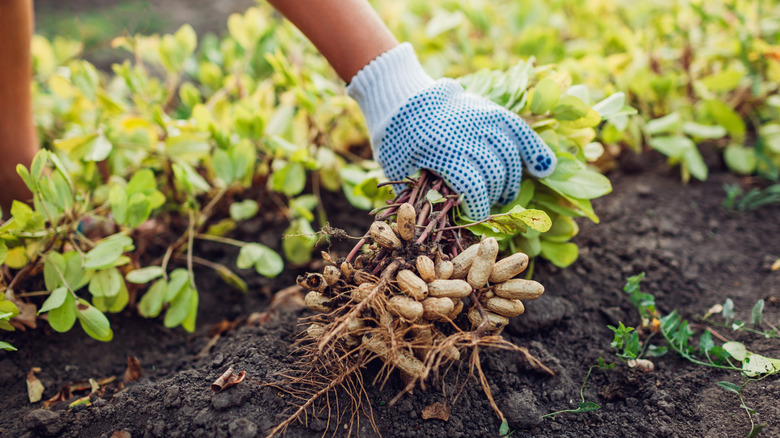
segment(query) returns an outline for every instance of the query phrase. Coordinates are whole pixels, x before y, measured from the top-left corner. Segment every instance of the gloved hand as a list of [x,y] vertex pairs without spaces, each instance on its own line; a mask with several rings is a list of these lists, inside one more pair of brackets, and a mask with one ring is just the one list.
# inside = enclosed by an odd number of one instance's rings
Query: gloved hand
[[369,129],[374,156],[383,167],[388,178],[392,180],[400,180],[422,168],[429,169],[440,175],[453,190],[464,195],[464,213],[473,220],[481,220],[488,216],[491,205],[509,203],[515,199],[519,190],[522,173],[521,156],[531,174],[537,177],[546,177],[554,171],[556,156],[541,139],[519,116],[484,98],[464,92],[461,85],[450,79],[433,80],[423,71],[410,44],[404,43],[379,56],[357,73],[347,88],[347,93],[359,103]]

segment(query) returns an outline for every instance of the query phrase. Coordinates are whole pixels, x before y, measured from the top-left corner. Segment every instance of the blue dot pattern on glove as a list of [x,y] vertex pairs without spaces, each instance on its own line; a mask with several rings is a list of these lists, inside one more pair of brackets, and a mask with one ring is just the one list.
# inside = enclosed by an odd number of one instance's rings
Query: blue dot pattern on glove
[[508,204],[517,197],[522,175],[521,156],[531,174],[537,177],[545,177],[553,172],[556,162],[555,154],[521,118],[502,107],[484,98],[464,92],[460,84],[450,79],[442,79],[411,98],[389,121],[379,140],[377,159],[391,180],[399,180],[423,168],[432,170],[442,176],[451,188],[464,195],[464,213],[476,221],[488,216],[491,204]]

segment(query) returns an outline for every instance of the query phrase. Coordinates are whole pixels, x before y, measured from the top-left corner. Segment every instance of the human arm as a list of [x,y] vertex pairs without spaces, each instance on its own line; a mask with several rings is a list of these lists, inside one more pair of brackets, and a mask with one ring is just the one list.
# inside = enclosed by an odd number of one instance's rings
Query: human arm
[[30,194],[20,177],[16,173],[16,167],[19,163],[29,166],[38,148],[36,135],[32,119],[31,90],[32,63],[30,47],[33,25],[33,17],[32,0],[0,0],[0,188],[0,204],[6,217],[13,200],[27,200]]
[[399,180],[423,168],[436,172],[457,192],[464,195],[463,212],[477,221],[488,216],[491,205],[509,203],[517,197],[525,162],[528,172],[537,177],[544,177],[552,173],[556,164],[555,154],[521,118],[487,99],[464,92],[458,83],[450,79],[435,81],[425,73],[410,44],[399,44],[372,9],[367,0],[269,0],[313,42],[343,79],[348,82],[347,93],[357,101],[365,117],[375,158],[380,163],[391,180]]
[[343,80],[348,83],[360,69],[383,53],[397,46],[399,43],[366,0],[268,0],[272,5],[307,36]]

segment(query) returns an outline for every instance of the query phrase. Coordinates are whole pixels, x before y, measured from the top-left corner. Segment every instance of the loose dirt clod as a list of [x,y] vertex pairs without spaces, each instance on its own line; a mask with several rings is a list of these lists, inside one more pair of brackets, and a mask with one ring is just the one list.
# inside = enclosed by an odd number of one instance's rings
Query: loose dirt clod
[[[453,210],[461,200],[435,175],[425,172],[419,180],[414,181],[377,215],[367,234],[346,258],[338,260],[330,254],[323,257],[326,264],[322,274],[312,273],[298,277],[298,284],[311,291],[305,297],[306,306],[319,314],[312,317],[300,340],[303,357],[298,371],[276,386],[293,394],[296,400],[302,401],[291,417],[270,432],[272,436],[283,429],[322,399],[327,405],[330,392],[340,388],[348,391],[352,404],[349,408],[337,407],[341,419],[345,409],[351,410],[351,422],[370,405],[365,398],[360,370],[370,361],[377,358],[385,364],[373,382],[384,382],[394,369],[398,369],[408,386],[390,402],[418,386],[424,387],[430,376],[438,376],[450,363],[460,360],[464,349],[471,349],[469,370],[478,378],[494,410],[503,419],[494,401],[479,364],[478,346],[488,346],[520,351],[524,349],[501,339],[499,335],[511,318],[521,315],[525,309],[520,299],[536,299],[544,290],[540,284],[527,280],[511,280],[528,265],[528,257],[521,253],[496,261],[499,249],[498,242],[492,236],[476,244],[471,233],[452,232],[455,218]],[[425,197],[429,190],[437,190],[446,201],[430,204]]]

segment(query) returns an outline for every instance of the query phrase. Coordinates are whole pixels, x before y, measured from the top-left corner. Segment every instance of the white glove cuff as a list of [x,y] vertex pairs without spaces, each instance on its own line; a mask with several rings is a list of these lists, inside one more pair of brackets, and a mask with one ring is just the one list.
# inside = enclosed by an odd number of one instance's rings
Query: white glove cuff
[[346,90],[348,95],[357,101],[365,118],[372,140],[384,128],[395,113],[412,97],[420,91],[434,83],[433,79],[427,75],[420,64],[410,43],[403,43],[391,49],[377,57],[359,71],[352,79]]

